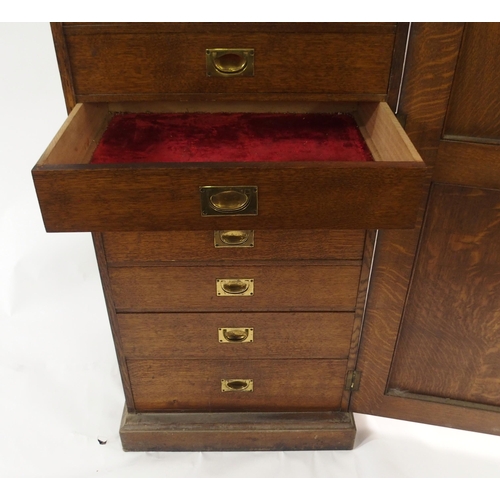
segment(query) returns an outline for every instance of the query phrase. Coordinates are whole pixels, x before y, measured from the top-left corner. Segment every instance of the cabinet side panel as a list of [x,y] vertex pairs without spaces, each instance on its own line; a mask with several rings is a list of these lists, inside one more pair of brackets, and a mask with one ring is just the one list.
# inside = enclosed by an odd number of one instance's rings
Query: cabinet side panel
[[63,26],[63,23],[57,22],[51,23],[51,28],[61,80],[68,114],[69,114],[77,102],[73,83],[73,79]]
[[126,364],[121,340],[119,332],[119,325],[116,314],[108,272],[106,257],[101,233],[92,233],[93,240],[102,284],[109,318],[115,347],[118,360],[120,373],[124,390],[126,402],[126,406],[129,411],[135,411],[134,403],[129,376]]

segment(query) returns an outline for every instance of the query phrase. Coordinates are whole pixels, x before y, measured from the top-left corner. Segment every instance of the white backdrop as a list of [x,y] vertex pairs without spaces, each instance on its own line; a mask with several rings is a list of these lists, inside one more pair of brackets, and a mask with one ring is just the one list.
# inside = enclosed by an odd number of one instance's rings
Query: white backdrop
[[[45,234],[30,171],[64,120],[66,114],[49,24],[0,24],[0,153],[0,477],[360,477],[500,477],[500,437],[360,415],[356,415],[358,433],[355,450],[338,452],[170,453],[124,453],[121,449],[118,430],[124,400],[90,234]],[[98,438],[108,443],[100,446]]]

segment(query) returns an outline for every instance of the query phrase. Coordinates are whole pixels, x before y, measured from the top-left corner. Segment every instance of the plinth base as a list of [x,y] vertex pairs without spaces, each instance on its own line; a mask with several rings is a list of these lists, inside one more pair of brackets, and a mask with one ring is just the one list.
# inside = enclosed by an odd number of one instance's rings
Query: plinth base
[[352,414],[345,412],[257,412],[239,413],[233,412],[221,413],[129,413],[125,408],[122,420],[120,434],[124,451],[229,451],[314,450],[347,450],[353,448],[356,430]]

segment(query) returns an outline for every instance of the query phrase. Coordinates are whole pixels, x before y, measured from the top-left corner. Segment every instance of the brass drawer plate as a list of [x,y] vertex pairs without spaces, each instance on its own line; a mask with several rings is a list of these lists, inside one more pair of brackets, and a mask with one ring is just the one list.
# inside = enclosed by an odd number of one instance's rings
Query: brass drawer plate
[[244,343],[253,342],[254,329],[245,327],[228,327],[224,328],[218,328],[218,337],[220,343]]
[[221,392],[253,392],[253,379],[221,379]]
[[253,296],[254,292],[254,280],[252,279],[232,278],[234,279],[217,279],[216,284],[217,296]]
[[254,247],[254,230],[218,230],[214,232],[214,244],[215,248],[244,248]]
[[208,77],[254,77],[254,49],[248,48],[215,48],[213,49],[206,49],[206,73]]
[[200,186],[201,208],[201,215],[205,217],[210,216],[233,216],[254,215],[258,215],[258,190],[257,186]]

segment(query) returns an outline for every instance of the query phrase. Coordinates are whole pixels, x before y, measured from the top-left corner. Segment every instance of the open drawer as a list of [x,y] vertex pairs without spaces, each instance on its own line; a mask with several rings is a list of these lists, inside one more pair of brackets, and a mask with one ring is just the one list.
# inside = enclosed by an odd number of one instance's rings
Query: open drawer
[[[184,103],[157,103],[100,104],[89,103],[77,104],[59,132],[33,170],[33,176],[44,221],[47,231],[138,231],[262,229],[381,229],[413,227],[427,181],[427,169],[386,103]],[[299,116],[351,114],[370,158],[352,161],[309,157],[305,160],[288,155],[285,161],[274,155],[239,160],[237,138],[232,152],[226,157],[195,155],[163,161],[129,160],[119,152],[127,149],[134,131],[121,138],[123,144],[115,144],[115,156],[104,163],[95,163],[94,155],[101,140],[117,141],[107,130],[116,115],[147,113],[153,118],[169,112],[187,118],[195,112],[198,124],[215,113],[248,117],[250,113],[287,119]],[[261,133],[271,146],[279,141],[272,126]],[[305,131],[299,129],[290,140],[306,143]],[[329,131],[321,130],[321,142],[329,135]],[[214,138],[212,149],[216,152],[220,145]],[[235,121],[232,130],[236,132],[240,125]],[[333,148],[327,140],[324,148]],[[253,141],[260,133],[254,130]]]

